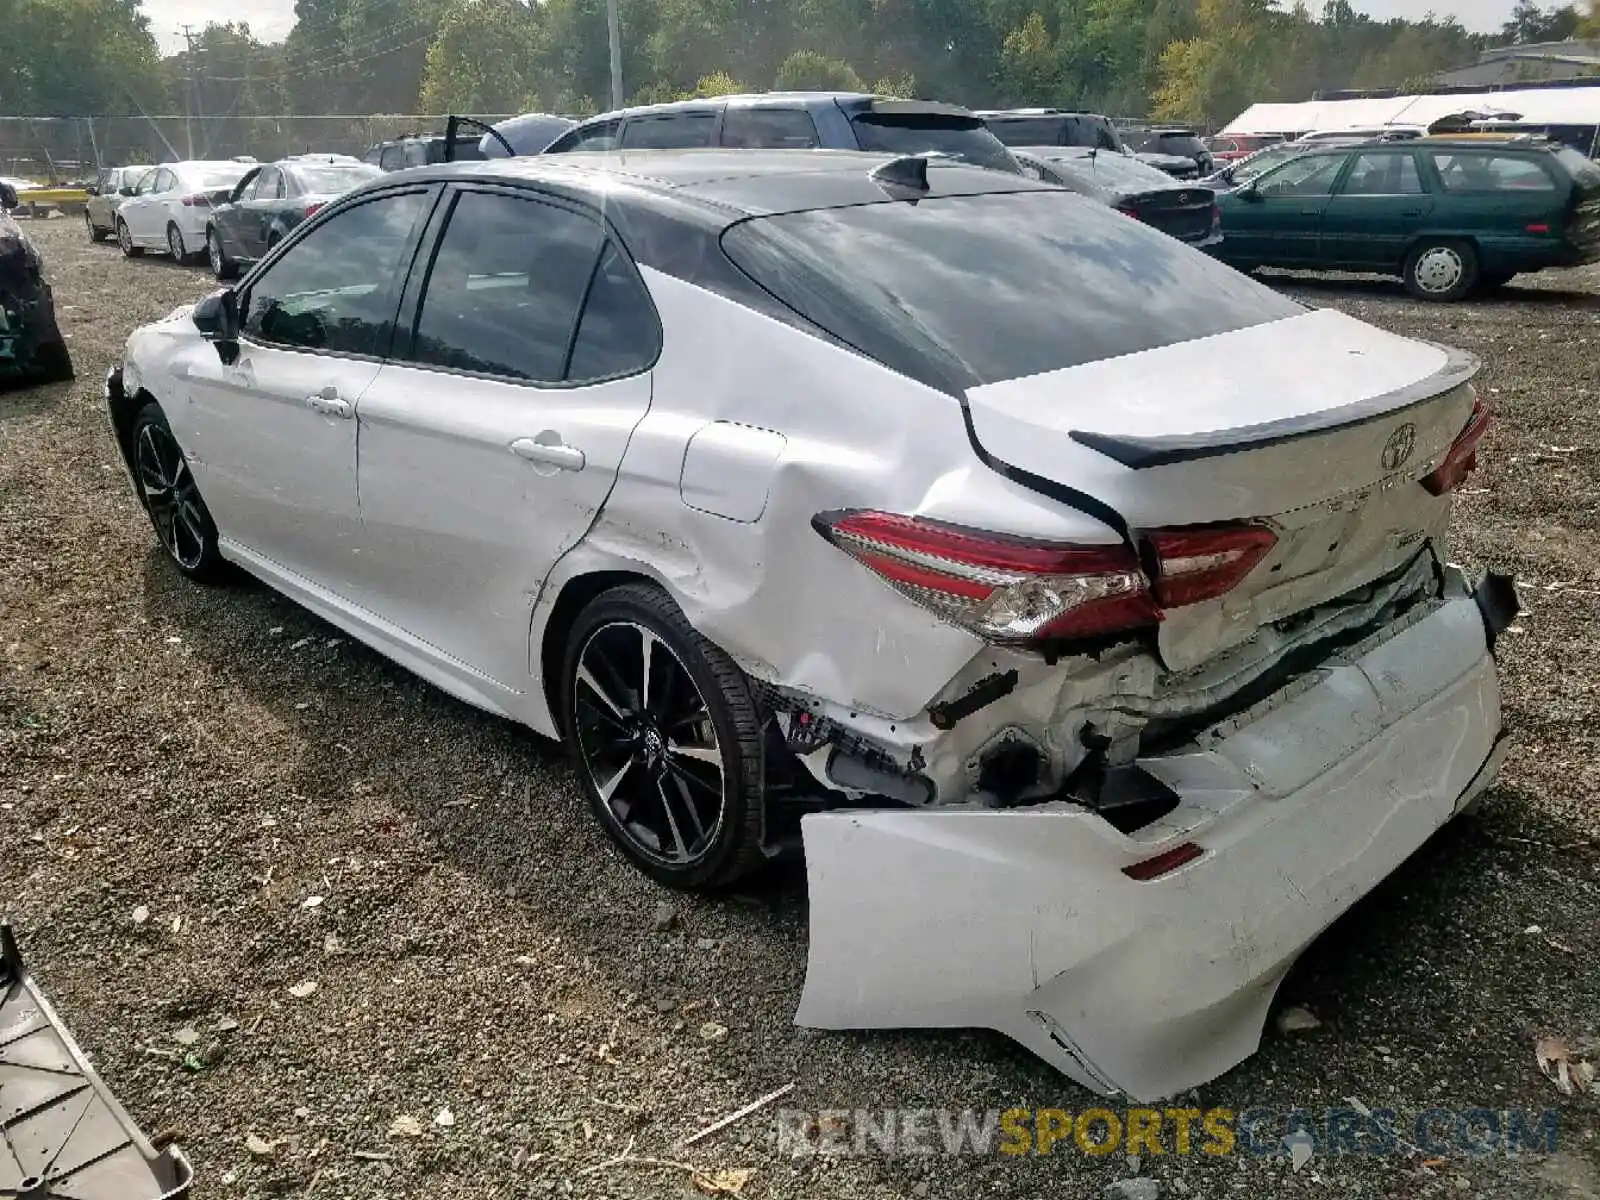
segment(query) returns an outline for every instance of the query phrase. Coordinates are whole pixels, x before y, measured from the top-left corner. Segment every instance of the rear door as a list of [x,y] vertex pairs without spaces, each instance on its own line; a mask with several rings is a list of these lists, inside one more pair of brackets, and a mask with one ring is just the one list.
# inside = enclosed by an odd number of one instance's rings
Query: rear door
[[651,405],[651,373],[661,336],[644,285],[597,214],[527,190],[460,188],[417,299],[406,301],[413,331],[362,398],[358,478],[364,539],[362,586],[370,608],[479,676],[521,693],[530,685],[529,631],[533,601],[553,564],[585,535],[610,493],[632,431]]
[[1295,266],[1315,265],[1318,259],[1322,219],[1348,155],[1344,151],[1310,153],[1297,157],[1256,179],[1252,187],[1222,196],[1224,241],[1219,252],[1229,260],[1252,264]]
[[1426,189],[1414,153],[1409,150],[1374,148],[1354,154],[1323,214],[1319,255],[1327,265],[1360,269],[1397,270],[1418,231],[1426,225],[1435,199]]
[[243,255],[250,258],[259,258],[265,253],[267,235],[273,215],[285,194],[285,179],[283,171],[274,165],[262,168],[255,191],[242,206],[239,223],[244,246]]
[[1488,272],[1511,271],[1530,265],[1529,261],[1555,252],[1567,194],[1565,184],[1554,172],[1549,152],[1520,153],[1479,147],[1441,146],[1424,151],[1424,163],[1431,162],[1437,181],[1438,199],[1430,226],[1434,232],[1473,239],[1478,248],[1480,269]]
[[248,229],[250,218],[246,205],[255,195],[262,176],[262,168],[258,168],[245,175],[236,187],[228,203],[219,206],[213,211],[212,220],[216,226],[227,254],[236,258],[248,258],[254,254],[249,248]]

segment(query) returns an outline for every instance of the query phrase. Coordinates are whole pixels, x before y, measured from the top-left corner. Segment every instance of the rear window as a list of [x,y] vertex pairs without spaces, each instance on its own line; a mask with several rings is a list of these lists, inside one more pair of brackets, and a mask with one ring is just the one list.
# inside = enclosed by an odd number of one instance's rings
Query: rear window
[[352,164],[293,168],[294,173],[304,190],[311,193],[337,193],[350,189],[379,176],[383,172],[364,164]]
[[1195,135],[1166,134],[1158,136],[1152,140],[1150,148],[1157,152],[1182,156],[1195,157],[1206,152],[1204,143]]
[[1528,156],[1493,155],[1464,153],[1439,153],[1434,156],[1434,162],[1446,192],[1554,192],[1557,188],[1555,181],[1535,158]]
[[942,154],[984,167],[1018,173],[1018,166],[1004,146],[977,117],[914,116],[865,113],[851,119],[860,149],[907,155]]
[[947,392],[1050,371],[1277,320],[1304,311],[1299,305],[1200,252],[1091,200],[1051,190],[936,198],[767,216],[740,222],[723,233],[723,247],[738,266],[780,300],[835,337],[889,367]]
[[1005,145],[1015,147],[1065,144],[1062,138],[1063,122],[1060,117],[1030,117],[987,118],[985,123],[994,136]]

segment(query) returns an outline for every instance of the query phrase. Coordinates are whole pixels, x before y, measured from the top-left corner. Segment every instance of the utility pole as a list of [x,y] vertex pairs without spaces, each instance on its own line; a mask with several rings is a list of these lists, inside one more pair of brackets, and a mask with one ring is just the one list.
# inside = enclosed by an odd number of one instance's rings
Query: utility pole
[[192,25],[183,24],[178,31],[185,40],[185,83],[184,96],[187,157],[192,161],[195,156],[193,121],[199,114],[200,102],[197,76],[198,62],[194,46],[194,34]]
[[607,16],[610,62],[612,110],[622,109],[624,103],[618,6],[618,0],[607,0]]

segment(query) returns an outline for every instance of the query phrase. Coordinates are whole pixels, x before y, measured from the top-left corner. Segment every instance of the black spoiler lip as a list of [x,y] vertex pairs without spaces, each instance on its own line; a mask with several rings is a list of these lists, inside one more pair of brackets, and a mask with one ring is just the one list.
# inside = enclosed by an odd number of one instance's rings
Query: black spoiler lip
[[1135,470],[1187,462],[1272,446],[1350,426],[1399,415],[1468,383],[1482,367],[1476,355],[1455,348],[1438,346],[1448,354],[1447,362],[1438,372],[1398,389],[1346,405],[1305,415],[1214,432],[1147,437],[1104,434],[1090,431],[1071,430],[1069,436],[1075,441]]

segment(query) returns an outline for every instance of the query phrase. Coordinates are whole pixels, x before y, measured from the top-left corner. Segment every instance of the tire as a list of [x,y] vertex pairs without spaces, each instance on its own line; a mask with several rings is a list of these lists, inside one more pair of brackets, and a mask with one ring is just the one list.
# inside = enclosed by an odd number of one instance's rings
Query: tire
[[[718,648],[699,634],[665,593],[651,584],[628,584],[601,594],[580,612],[567,637],[558,713],[571,757],[597,820],[621,851],[646,874],[667,886],[692,891],[715,891],[764,864],[764,763],[759,713],[746,675]],[[651,664],[648,685],[643,674],[646,653]]]
[[186,265],[193,261],[193,254],[186,245],[181,230],[173,223],[169,223],[166,234],[168,252],[173,261],[180,265]]
[[93,243],[103,242],[107,236],[106,232],[95,225],[91,214],[86,209],[83,215],[89,240]]
[[239,278],[240,272],[239,264],[229,258],[222,243],[220,235],[214,226],[208,226],[206,236],[208,262],[217,281],[229,282]]
[[158,403],[150,402],[137,414],[131,434],[131,457],[138,496],[167,555],[180,574],[197,583],[212,584],[224,581],[229,569],[219,550],[217,529],[203,501],[182,452]]
[[1407,256],[1402,269],[1402,278],[1407,291],[1416,298],[1432,301],[1451,302],[1459,300],[1472,291],[1478,279],[1478,264],[1475,252],[1469,243],[1450,239],[1427,239],[1416,244]]
[[124,220],[119,217],[116,226],[116,233],[118,242],[124,257],[129,258],[143,257],[144,249],[133,244],[131,234]]

